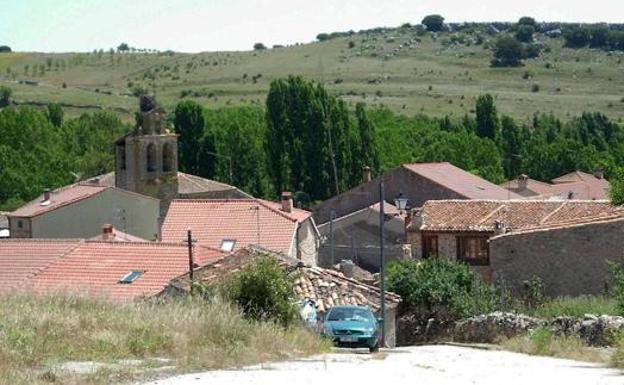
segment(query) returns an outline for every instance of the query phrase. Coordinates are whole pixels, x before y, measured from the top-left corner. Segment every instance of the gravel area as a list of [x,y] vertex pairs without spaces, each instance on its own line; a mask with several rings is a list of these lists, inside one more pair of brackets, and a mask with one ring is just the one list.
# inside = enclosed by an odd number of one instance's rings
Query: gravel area
[[624,372],[589,363],[553,358],[532,356],[510,352],[441,345],[431,345],[391,349],[373,355],[363,351],[338,350],[332,353],[307,359],[260,365],[233,370],[223,370],[183,375],[150,382],[149,385],[196,385],[200,384],[221,385],[229,384],[244,385],[261,385],[376,384],[405,384],[409,383],[451,385],[474,384],[485,385],[570,384],[597,385],[624,384]]

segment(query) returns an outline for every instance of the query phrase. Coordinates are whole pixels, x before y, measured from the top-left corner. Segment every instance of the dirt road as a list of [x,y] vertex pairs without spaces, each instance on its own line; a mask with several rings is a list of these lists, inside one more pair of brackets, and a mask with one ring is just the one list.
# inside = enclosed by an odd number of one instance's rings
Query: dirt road
[[178,376],[148,383],[152,385],[197,385],[201,384],[220,385],[232,384],[241,385],[263,385],[376,384],[422,384],[459,385],[466,384],[493,385],[560,384],[599,385],[624,384],[624,373],[589,363],[543,357],[538,357],[508,352],[485,350],[462,347],[438,345],[400,348],[372,355],[367,353],[341,352],[318,356],[308,359],[261,365],[237,370],[222,370]]

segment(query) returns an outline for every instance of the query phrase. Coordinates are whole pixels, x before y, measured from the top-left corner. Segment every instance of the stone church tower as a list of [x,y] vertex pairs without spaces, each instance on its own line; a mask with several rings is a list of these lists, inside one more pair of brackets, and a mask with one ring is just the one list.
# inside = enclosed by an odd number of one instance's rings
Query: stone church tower
[[160,199],[160,216],[163,220],[171,201],[178,195],[178,154],[177,135],[169,131],[165,126],[166,113],[151,96],[141,96],[140,101],[140,122],[134,131],[121,138],[115,142],[115,185],[120,188]]

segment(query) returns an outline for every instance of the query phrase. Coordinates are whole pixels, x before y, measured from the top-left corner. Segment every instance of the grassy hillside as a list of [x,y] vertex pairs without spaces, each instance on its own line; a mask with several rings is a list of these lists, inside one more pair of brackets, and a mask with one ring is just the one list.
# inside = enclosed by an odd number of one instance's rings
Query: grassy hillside
[[[258,51],[187,54],[175,53],[74,53],[60,54],[22,53],[0,54],[0,83],[10,85],[14,90],[14,100],[19,103],[28,102],[40,103],[61,102],[69,106],[69,114],[100,107],[115,109],[130,121],[137,102],[132,93],[138,87],[144,87],[155,93],[165,107],[171,108],[184,93],[209,107],[245,104],[262,104],[271,79],[297,73],[324,82],[330,90],[350,102],[363,101],[373,105],[384,104],[397,111],[411,115],[420,111],[435,115],[460,116],[474,108],[476,95],[487,92],[494,94],[501,112],[523,119],[529,119],[535,111],[551,112],[563,118],[577,115],[582,111],[600,111],[617,120],[624,115],[624,53],[610,53],[597,49],[563,49],[563,40],[536,34],[536,41],[548,47],[538,59],[525,60],[525,67],[511,68],[490,68],[491,50],[485,47],[496,37],[485,34],[483,44],[448,44],[449,39],[460,34],[419,35],[411,28],[363,33],[322,42]],[[36,81],[38,85],[19,84],[20,80]]]

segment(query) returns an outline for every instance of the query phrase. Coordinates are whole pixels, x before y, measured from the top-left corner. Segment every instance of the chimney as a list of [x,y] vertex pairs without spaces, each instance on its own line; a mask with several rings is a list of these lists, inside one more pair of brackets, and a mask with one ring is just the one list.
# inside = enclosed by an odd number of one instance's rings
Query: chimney
[[518,188],[521,190],[523,190],[527,188],[528,182],[529,177],[525,174],[521,174],[517,179],[518,183]]
[[43,194],[43,200],[41,201],[45,202],[50,200],[50,189],[44,189]]
[[594,169],[593,175],[598,179],[603,179],[604,177],[604,171],[601,169],[596,169],[595,171]]
[[507,229],[503,221],[499,220],[495,220],[494,227],[495,231],[494,231],[496,235],[498,235],[503,234],[507,232]]
[[365,183],[370,182],[371,180],[371,168],[368,166],[364,166],[362,170],[363,171],[362,178],[362,182]]
[[290,192],[282,192],[281,196],[282,210],[283,211],[288,213],[292,212],[293,208],[293,200],[292,193]]
[[111,224],[104,224],[102,227],[102,240],[105,241],[111,241],[113,238],[113,225]]

